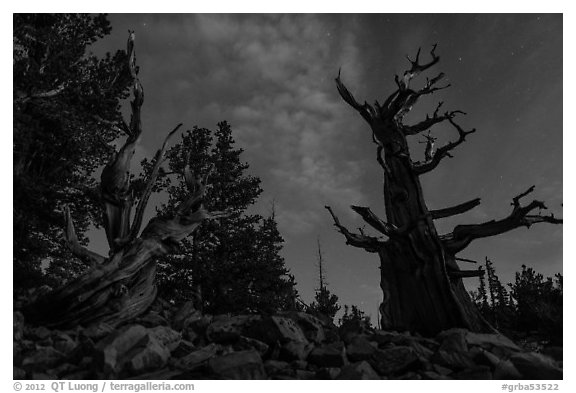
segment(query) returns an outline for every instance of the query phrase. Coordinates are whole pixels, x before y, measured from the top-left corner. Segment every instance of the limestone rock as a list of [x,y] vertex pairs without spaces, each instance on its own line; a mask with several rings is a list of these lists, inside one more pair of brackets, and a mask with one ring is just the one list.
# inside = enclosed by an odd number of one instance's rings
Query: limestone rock
[[172,322],[172,326],[177,330],[182,330],[189,323],[193,320],[201,318],[202,314],[197,310],[196,310],[192,301],[188,301],[181,306],[174,314]]
[[55,349],[66,355],[71,354],[76,348],[78,344],[67,334],[59,331],[55,331],[52,336],[53,345]]
[[454,328],[442,332],[438,334],[437,339],[441,344],[439,349],[448,352],[467,352],[468,350],[466,339],[467,330],[459,328]]
[[268,375],[273,375],[278,373],[284,370],[289,368],[289,363],[284,361],[272,360],[268,360],[264,362],[264,367],[267,374]]
[[475,366],[474,362],[469,354],[465,352],[449,352],[442,350],[438,350],[431,359],[432,362],[437,364],[441,366],[447,367],[454,370],[462,370],[466,368],[470,368]]
[[265,343],[261,341],[251,338],[243,336],[240,336],[238,340],[234,345],[234,350],[245,350],[254,349],[259,353],[261,357],[265,356],[269,349],[269,346]]
[[92,325],[87,328],[80,331],[80,336],[84,336],[96,341],[102,339],[110,334],[114,331],[113,327],[106,323],[100,323],[96,325]]
[[245,332],[246,336],[258,339],[270,345],[280,342],[281,344],[292,341],[304,343],[308,343],[307,339],[299,325],[291,319],[279,316],[269,316],[257,321],[252,325],[250,330]]
[[65,355],[55,349],[51,347],[41,347],[36,350],[32,351],[25,355],[22,361],[21,365],[25,370],[30,371],[44,371],[53,367],[62,362],[65,357]]
[[242,351],[234,352],[221,356],[210,359],[208,365],[211,372],[219,379],[240,379],[244,380],[265,379],[266,375],[260,354],[253,350],[248,351]]
[[18,312],[13,312],[13,339],[16,340],[20,340],[23,338],[24,328],[24,317],[22,313],[17,311]]
[[314,343],[319,344],[326,341],[326,336],[322,321],[319,319],[309,314],[302,312],[291,311],[283,313],[281,315],[289,318],[296,322],[297,324],[302,330],[305,336],[309,341]]
[[482,366],[478,366],[460,371],[451,375],[454,379],[463,380],[488,380],[492,379],[492,374],[490,368],[487,366],[480,365]]
[[332,380],[337,379],[341,372],[341,368],[335,367],[324,367],[317,371],[316,374],[315,379],[322,380]]

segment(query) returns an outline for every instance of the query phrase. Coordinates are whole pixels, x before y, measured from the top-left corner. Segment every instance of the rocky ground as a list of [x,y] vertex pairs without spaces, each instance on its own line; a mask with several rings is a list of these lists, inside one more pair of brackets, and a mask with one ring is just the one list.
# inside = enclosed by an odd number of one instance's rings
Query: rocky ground
[[128,324],[113,328],[105,324],[71,330],[55,330],[27,325],[21,313],[14,311],[14,379],[321,379],[562,379],[562,348],[549,348],[543,353],[526,352],[502,335],[473,333],[462,329],[452,329],[442,332],[432,339],[406,333],[367,329],[339,329],[331,323],[301,312],[289,312],[266,316],[262,315],[213,316],[203,315],[187,303],[178,310],[159,300],[146,315]]

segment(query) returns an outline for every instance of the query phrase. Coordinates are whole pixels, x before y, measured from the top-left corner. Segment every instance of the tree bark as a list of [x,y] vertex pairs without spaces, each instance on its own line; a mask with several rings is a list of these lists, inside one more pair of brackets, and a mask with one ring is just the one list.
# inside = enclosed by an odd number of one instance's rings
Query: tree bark
[[[483,318],[466,291],[462,278],[479,276],[478,271],[462,271],[456,262],[456,254],[461,251],[474,239],[494,235],[538,222],[559,223],[563,221],[552,216],[528,215],[534,208],[546,208],[542,202],[535,201],[525,207],[520,206],[519,199],[531,192],[533,188],[513,199],[513,213],[505,219],[477,225],[457,226],[451,234],[441,236],[437,233],[434,220],[463,213],[480,204],[479,198],[445,209],[429,211],[425,202],[419,177],[434,169],[475,130],[465,131],[453,119],[464,112],[458,110],[439,115],[440,103],[432,116],[412,126],[403,124],[403,119],[421,97],[450,86],[436,87],[437,83],[444,77],[443,73],[427,80],[423,88],[416,90],[410,88],[411,80],[440,61],[433,46],[431,53],[431,62],[419,64],[420,49],[414,61],[410,59],[411,67],[402,78],[396,77],[397,90],[388,97],[381,106],[377,101],[372,105],[359,103],[341,81],[340,72],[336,80],[337,88],[344,101],[354,108],[370,126],[373,141],[377,146],[377,160],[384,172],[384,203],[387,221],[381,220],[366,207],[351,206],[369,225],[387,238],[352,233],[342,225],[332,210],[328,207],[338,230],[346,237],[347,243],[380,255],[381,285],[383,300],[380,306],[381,324],[383,329],[415,331],[427,335],[433,335],[446,328],[461,327],[476,331],[491,331],[495,330]],[[428,154],[423,161],[412,161],[406,136],[418,135],[443,122],[449,122],[458,134],[458,139]]]

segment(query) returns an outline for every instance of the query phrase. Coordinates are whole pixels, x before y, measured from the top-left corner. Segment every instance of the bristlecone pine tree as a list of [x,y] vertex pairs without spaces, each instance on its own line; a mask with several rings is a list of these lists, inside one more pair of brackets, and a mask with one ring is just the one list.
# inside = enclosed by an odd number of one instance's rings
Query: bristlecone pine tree
[[[466,131],[455,122],[455,116],[465,113],[458,110],[439,114],[441,102],[431,116],[413,126],[404,124],[404,118],[420,98],[450,86],[437,86],[444,74],[428,79],[422,88],[414,89],[409,86],[413,79],[439,62],[435,44],[430,53],[431,59],[428,63],[420,64],[420,49],[414,60],[408,59],[412,65],[401,78],[396,76],[397,89],[381,104],[377,101],[372,105],[359,103],[341,81],[340,74],[336,79],[337,88],[344,101],[357,111],[370,126],[373,141],[377,146],[377,160],[384,172],[384,202],[387,220],[380,219],[367,207],[351,206],[371,227],[389,239],[384,240],[362,233],[353,233],[343,226],[331,208],[327,206],[337,228],[345,237],[348,244],[379,255],[381,262],[381,284],[383,300],[380,306],[382,329],[409,330],[431,335],[450,327],[462,327],[477,331],[485,331],[493,329],[482,317],[465,290],[462,278],[478,276],[478,270],[461,270],[456,262],[458,253],[463,250],[475,239],[498,235],[516,228],[542,222],[558,224],[563,222],[552,215],[531,214],[534,210],[546,208],[543,202],[535,200],[524,206],[519,201],[534,190],[534,186],[512,199],[513,210],[508,217],[479,224],[456,226],[450,234],[438,235],[434,221],[466,212],[481,203],[479,198],[451,207],[439,210],[429,210],[426,206],[419,177],[432,171],[475,130]],[[433,152],[433,146],[428,146],[425,161],[415,162],[411,158],[406,138],[429,131],[433,126],[445,122],[451,124],[457,132],[458,138]],[[434,138],[427,138],[430,145]]]
[[[84,274],[27,307],[25,311],[27,320],[51,326],[73,326],[104,322],[114,325],[132,318],[144,312],[155,299],[157,290],[154,284],[156,265],[156,257],[170,253],[174,246],[193,232],[206,219],[213,219],[225,216],[227,212],[209,212],[204,207],[204,197],[209,170],[201,180],[195,176],[188,165],[182,173],[188,187],[189,194],[181,201],[171,216],[159,216],[152,218],[140,234],[144,211],[156,181],[161,165],[165,158],[165,150],[168,139],[179,129],[180,125],[170,132],[155,157],[147,182],[137,199],[133,195],[130,183],[130,163],[142,133],[141,110],[143,103],[143,88],[138,79],[134,47],[134,33],[130,32],[127,49],[128,68],[132,79],[131,119],[129,125],[122,121],[118,126],[128,135],[125,143],[105,167],[101,176],[101,195],[104,213],[104,225],[110,250],[107,258],[83,247],[78,240],[68,207],[64,207],[66,223],[65,236],[69,247],[76,256],[91,263],[93,267]],[[133,206],[135,211],[131,222]]]

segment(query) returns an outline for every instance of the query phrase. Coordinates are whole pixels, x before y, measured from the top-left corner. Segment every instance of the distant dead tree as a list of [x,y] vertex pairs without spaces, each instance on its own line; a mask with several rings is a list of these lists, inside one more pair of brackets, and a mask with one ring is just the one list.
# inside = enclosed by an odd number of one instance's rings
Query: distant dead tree
[[84,274],[27,307],[25,313],[28,320],[50,326],[75,326],[104,322],[114,325],[133,318],[143,313],[155,299],[157,291],[154,282],[156,270],[156,257],[168,253],[182,240],[195,231],[202,221],[226,216],[227,212],[208,212],[203,205],[206,185],[210,170],[201,178],[193,174],[188,165],[182,174],[190,193],[189,197],[181,202],[173,216],[169,217],[155,216],[140,233],[145,209],[165,157],[165,149],[169,138],[180,128],[181,123],[170,132],[155,156],[152,169],[141,194],[135,199],[130,181],[130,163],[142,133],[141,113],[144,97],[143,88],[138,78],[134,45],[134,33],[130,32],[127,46],[128,62],[127,66],[133,81],[130,123],[109,124],[119,128],[128,135],[125,143],[106,165],[101,176],[101,194],[103,205],[104,226],[109,246],[109,255],[105,257],[87,249],[79,243],[68,206],[63,208],[66,222],[65,239],[73,254],[90,263],[92,267]]
[[[461,327],[477,331],[492,330],[472,302],[461,279],[480,275],[479,270],[461,270],[456,263],[457,257],[473,240],[498,235],[516,228],[543,222],[560,225],[563,221],[551,215],[532,214],[534,210],[547,209],[543,202],[535,200],[523,206],[519,201],[534,190],[534,185],[512,199],[512,211],[508,217],[479,224],[456,226],[451,233],[438,235],[434,221],[466,212],[480,204],[479,197],[456,206],[431,211],[426,206],[419,178],[432,171],[476,130],[465,130],[455,122],[456,115],[465,113],[459,110],[439,113],[441,102],[432,115],[413,125],[404,124],[404,118],[420,98],[450,86],[437,86],[444,76],[444,72],[428,80],[421,89],[410,88],[410,81],[439,62],[435,44],[430,52],[431,60],[424,64],[420,64],[420,49],[414,60],[408,59],[411,65],[401,78],[395,77],[397,88],[381,105],[377,100],[373,105],[366,103],[360,104],[342,82],[339,74],[336,80],[337,89],[344,101],[357,111],[370,126],[373,140],[377,146],[377,160],[384,172],[384,203],[387,221],[380,219],[367,207],[351,206],[372,228],[387,238],[375,237],[362,233],[353,233],[343,226],[331,208],[327,206],[337,228],[345,237],[348,244],[379,255],[381,263],[381,286],[384,299],[380,306],[382,329],[409,330],[427,334],[434,334],[446,328]],[[416,162],[411,159],[407,138],[428,131],[434,126],[445,121],[457,131],[457,139],[433,151],[433,138],[428,135],[425,160]]]

